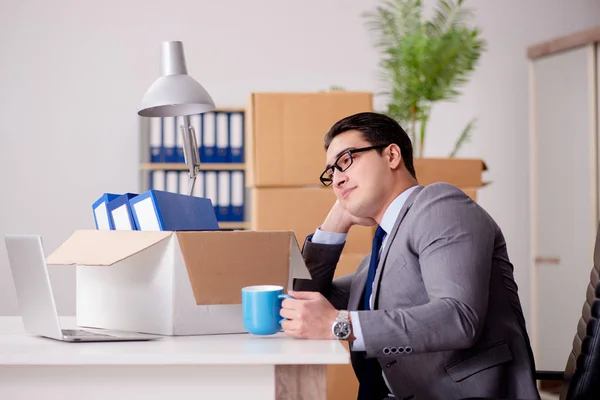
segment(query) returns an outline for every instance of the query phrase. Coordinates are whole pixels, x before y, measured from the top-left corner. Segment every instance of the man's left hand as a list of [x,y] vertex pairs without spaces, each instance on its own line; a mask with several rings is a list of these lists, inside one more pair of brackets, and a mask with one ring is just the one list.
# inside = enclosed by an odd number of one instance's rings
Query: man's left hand
[[282,303],[282,307],[280,315],[287,319],[281,323],[284,333],[290,336],[307,339],[334,339],[331,329],[333,323],[336,319],[339,312],[331,305],[327,299],[317,292],[303,292],[289,291],[288,293],[295,298],[291,299],[285,299]]

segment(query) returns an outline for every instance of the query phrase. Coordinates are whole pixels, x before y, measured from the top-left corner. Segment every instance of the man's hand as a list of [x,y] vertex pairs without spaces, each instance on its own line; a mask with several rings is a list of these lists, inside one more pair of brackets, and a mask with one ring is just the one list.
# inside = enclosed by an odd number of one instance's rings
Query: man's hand
[[289,294],[295,298],[291,299],[285,299],[282,303],[281,316],[288,319],[282,322],[282,328],[287,335],[299,338],[310,339],[333,339],[335,338],[331,330],[332,325],[338,316],[338,311],[319,292],[302,292],[288,291]]
[[352,225],[371,226],[376,224],[375,220],[371,218],[364,218],[356,217],[349,213],[340,201],[337,199],[321,226],[322,231],[345,233],[347,234]]

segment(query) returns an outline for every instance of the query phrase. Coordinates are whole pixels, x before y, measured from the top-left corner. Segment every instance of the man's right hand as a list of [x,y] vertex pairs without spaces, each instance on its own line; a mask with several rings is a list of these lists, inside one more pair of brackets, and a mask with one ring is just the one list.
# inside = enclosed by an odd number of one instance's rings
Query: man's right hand
[[371,218],[366,218],[356,217],[349,213],[337,199],[320,228],[321,230],[329,232],[348,233],[352,225],[371,226],[375,225],[376,221]]

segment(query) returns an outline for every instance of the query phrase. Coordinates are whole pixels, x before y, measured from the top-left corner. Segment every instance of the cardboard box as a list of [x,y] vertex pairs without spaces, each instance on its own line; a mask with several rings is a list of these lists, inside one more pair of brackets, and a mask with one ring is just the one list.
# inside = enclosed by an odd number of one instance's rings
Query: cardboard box
[[[306,236],[314,232],[322,223],[335,202],[336,198],[332,188],[251,188],[251,198],[250,203],[252,210],[251,230],[292,230],[301,245],[304,241]],[[354,253],[370,253],[375,227],[353,226],[350,231],[343,252]]]
[[343,92],[306,93],[254,93],[250,95],[246,121],[246,136],[247,183],[248,187],[296,187],[320,185],[319,178],[325,167],[326,159],[323,139],[333,124],[343,118],[356,113],[373,110],[373,93],[363,92]]
[[466,194],[472,199],[476,202],[477,200],[477,192],[478,188],[461,188],[462,191]]
[[46,258],[49,265],[76,265],[76,301],[77,323],[81,326],[168,335],[182,335],[244,332],[241,304],[241,288],[249,285],[272,284],[291,289],[294,278],[310,279],[293,232],[208,231],[204,232],[95,231],[77,231]]
[[482,179],[482,173],[488,169],[483,160],[477,159],[432,158],[416,158],[414,161],[415,171],[420,185],[426,185],[437,182],[444,182],[449,183],[461,188],[477,188],[485,185]]

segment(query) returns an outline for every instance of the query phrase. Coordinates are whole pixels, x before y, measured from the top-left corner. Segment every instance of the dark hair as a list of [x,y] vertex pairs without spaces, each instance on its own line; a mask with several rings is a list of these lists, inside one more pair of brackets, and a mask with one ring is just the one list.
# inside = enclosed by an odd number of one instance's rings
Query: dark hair
[[[416,175],[413,163],[413,150],[411,140],[401,126],[394,119],[382,114],[371,112],[362,112],[344,118],[334,124],[324,138],[325,151],[328,149],[334,137],[347,131],[354,130],[360,131],[365,139],[373,146],[395,144],[399,146],[404,164],[411,175],[416,179]],[[379,154],[382,154],[383,149],[378,149]]]

